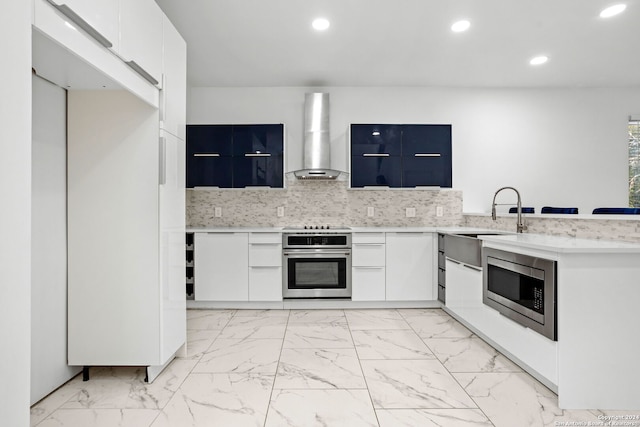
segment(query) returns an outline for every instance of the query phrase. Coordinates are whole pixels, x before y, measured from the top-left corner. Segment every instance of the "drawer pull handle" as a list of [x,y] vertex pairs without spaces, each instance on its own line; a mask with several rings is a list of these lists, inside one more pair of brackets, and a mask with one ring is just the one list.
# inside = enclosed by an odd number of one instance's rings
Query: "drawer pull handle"
[[365,153],[364,152],[363,157],[388,157],[391,155],[387,153]]
[[414,154],[414,157],[441,157],[441,154],[439,153],[418,153]]
[[220,154],[218,153],[196,153],[192,155],[195,157],[220,157]]

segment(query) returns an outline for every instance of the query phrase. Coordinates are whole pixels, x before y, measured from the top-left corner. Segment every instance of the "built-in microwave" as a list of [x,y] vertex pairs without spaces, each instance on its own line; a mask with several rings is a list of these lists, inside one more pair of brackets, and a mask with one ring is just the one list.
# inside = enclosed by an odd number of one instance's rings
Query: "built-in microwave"
[[556,261],[486,247],[482,249],[483,255],[483,300],[484,304],[497,310],[502,314],[518,323],[539,333],[552,340],[557,341],[556,274]]

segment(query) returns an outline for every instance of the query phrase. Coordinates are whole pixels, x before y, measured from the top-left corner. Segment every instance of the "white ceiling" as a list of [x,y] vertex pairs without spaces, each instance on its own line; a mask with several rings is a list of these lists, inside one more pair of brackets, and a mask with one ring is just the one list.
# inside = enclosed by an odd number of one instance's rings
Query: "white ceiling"
[[[190,86],[431,86],[530,87],[640,86],[640,0],[287,0],[156,0],[188,43],[188,77]],[[599,18],[600,9],[624,1],[628,7],[623,14],[607,19]],[[321,33],[311,30],[311,21],[319,15],[331,21],[330,29]],[[471,29],[464,33],[453,33],[450,29],[452,22],[463,18],[471,20]],[[529,58],[543,53],[550,58],[547,64],[536,67],[529,65]]]

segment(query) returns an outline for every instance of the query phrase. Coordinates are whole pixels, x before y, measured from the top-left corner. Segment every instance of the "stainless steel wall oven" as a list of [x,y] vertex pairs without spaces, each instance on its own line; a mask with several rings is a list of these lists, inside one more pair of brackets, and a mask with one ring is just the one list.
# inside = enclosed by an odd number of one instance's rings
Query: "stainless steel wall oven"
[[552,340],[557,341],[557,333],[556,320],[557,315],[556,302],[556,261],[488,248],[483,248],[483,302],[514,321],[539,333]]
[[283,298],[351,298],[351,233],[341,229],[337,231],[329,231],[328,229],[300,230],[285,229],[283,236]]

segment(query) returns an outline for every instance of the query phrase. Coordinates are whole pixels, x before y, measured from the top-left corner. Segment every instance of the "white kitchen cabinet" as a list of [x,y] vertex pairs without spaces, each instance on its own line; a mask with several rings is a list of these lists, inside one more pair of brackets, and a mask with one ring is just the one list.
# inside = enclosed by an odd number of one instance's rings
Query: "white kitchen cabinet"
[[484,308],[482,301],[482,270],[475,267],[447,259],[446,262],[446,307],[453,311],[466,320],[472,321],[483,314],[479,314]]
[[158,5],[152,0],[120,0],[120,43],[119,56],[131,67],[157,87],[162,87],[163,47],[163,24],[164,14]]
[[185,267],[185,246],[186,242],[184,230],[186,226],[185,209],[185,159],[186,149],[185,142],[172,135],[161,131],[160,188],[159,192],[160,228],[160,278],[162,290],[161,311],[161,323],[165,329],[164,333],[166,337],[161,348],[162,359],[167,359],[184,341],[180,342],[183,334],[186,329],[186,307],[184,286],[176,285],[184,283]]
[[384,301],[386,296],[385,283],[386,283],[385,270],[386,259],[385,254],[385,233],[354,233],[352,237],[352,301]]
[[353,250],[352,257],[352,266],[385,266],[385,243],[373,244],[367,244],[353,243],[352,246]]
[[249,267],[249,301],[282,301],[282,267]]
[[82,0],[46,0],[51,4],[62,14],[68,19],[72,25],[80,27],[106,47],[110,48],[115,52],[119,52],[119,13],[121,0],[94,0],[90,1]]
[[436,258],[436,239],[434,233],[410,232],[388,232],[386,236],[386,301],[418,301],[435,299],[435,294],[436,279],[435,274]]
[[161,141],[158,126],[159,112],[126,91],[78,91],[68,91],[68,132],[67,137],[68,191],[68,365],[93,366],[146,366],[150,382],[181,348],[186,340],[186,304],[184,296],[184,146],[180,141],[166,137]]
[[249,297],[248,280],[248,233],[240,232],[238,233],[195,233],[194,240],[194,280],[195,284],[194,295],[196,301],[248,301]]
[[282,301],[282,237],[280,233],[249,233],[249,301]]
[[[109,49],[98,43],[95,39],[75,27],[65,15],[60,12],[48,0],[35,0],[33,12],[34,21],[32,66],[40,76],[70,90],[120,90],[125,89],[156,109],[159,104],[159,90],[147,82],[141,75],[134,71]],[[76,1],[73,3],[91,5],[97,2]]]
[[163,67],[163,75],[162,90],[160,94],[160,112],[161,128],[183,140],[186,140],[186,111],[187,77],[187,47],[185,42],[168,18],[163,15]]
[[374,267],[354,266],[352,269],[352,301],[385,301],[385,285],[386,281],[385,276],[385,267]]

